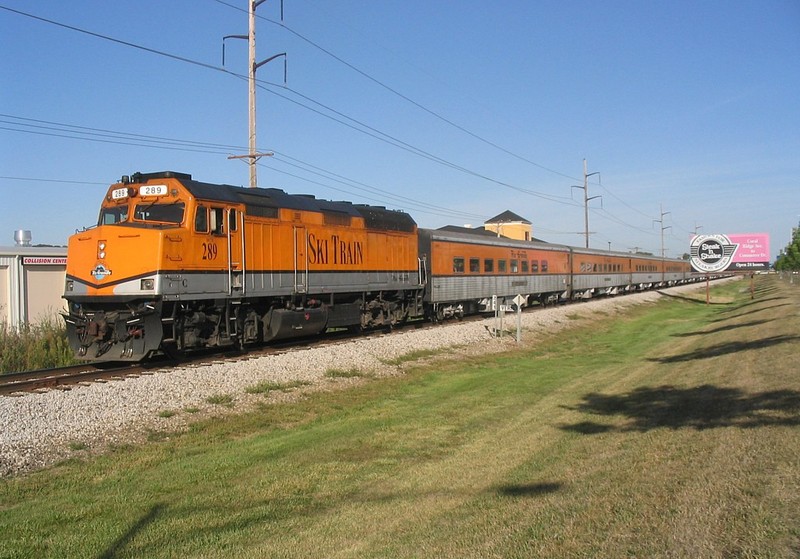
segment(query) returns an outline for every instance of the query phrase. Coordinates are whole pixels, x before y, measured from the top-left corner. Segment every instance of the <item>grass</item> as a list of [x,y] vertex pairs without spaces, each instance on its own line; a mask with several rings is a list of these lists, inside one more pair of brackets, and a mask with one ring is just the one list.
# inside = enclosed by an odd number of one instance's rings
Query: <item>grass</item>
[[340,378],[362,378],[371,376],[366,373],[355,368],[347,369],[348,370],[333,368],[326,371],[324,377],[333,379]]
[[262,406],[260,411],[195,423],[188,433],[171,435],[23,477],[0,481],[0,557],[794,557],[800,550],[800,384],[795,364],[800,346],[800,293],[766,277],[759,278],[756,300],[738,291],[741,281],[715,288],[715,296],[732,298],[730,304],[708,305],[676,297],[630,309],[623,317],[591,319],[555,336],[540,333],[538,343],[507,354],[421,364],[403,375],[358,384],[348,390],[312,393],[298,403]]
[[227,407],[233,407],[233,396],[229,394],[215,394],[206,398],[206,402],[213,405],[219,405]]
[[433,357],[448,352],[446,349],[423,349],[412,351],[392,359],[381,359],[381,362],[387,365],[394,366],[399,366],[410,362],[417,361]]
[[267,395],[272,391],[288,391],[297,388],[310,385],[309,381],[296,380],[294,381],[281,382],[271,381],[265,381],[261,382],[256,385],[246,388],[246,392],[250,394],[262,394]]
[[35,324],[23,324],[18,330],[10,328],[6,322],[0,322],[0,373],[23,371],[70,365],[76,363],[74,355],[67,342],[65,325],[58,319],[45,319]]

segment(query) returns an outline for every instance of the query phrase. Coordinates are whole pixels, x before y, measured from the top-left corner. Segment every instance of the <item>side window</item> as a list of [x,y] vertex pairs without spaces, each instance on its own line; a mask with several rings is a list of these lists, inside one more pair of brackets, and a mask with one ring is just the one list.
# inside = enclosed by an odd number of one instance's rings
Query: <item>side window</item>
[[470,273],[480,273],[480,259],[478,258],[470,258],[469,263],[469,269]]
[[498,262],[498,272],[502,273],[506,272],[507,266],[507,261],[504,259],[499,259]]
[[195,232],[208,232],[208,208],[204,206],[198,206],[196,210],[195,221]]
[[211,208],[210,212],[211,230],[212,234],[220,235],[224,234],[224,226],[223,222],[224,216],[224,209],[220,208]]
[[529,267],[528,262],[527,260],[523,260],[520,262],[521,266],[521,272],[524,273],[528,273],[529,271]]
[[463,274],[464,272],[464,266],[465,262],[463,257],[453,257],[453,272]]
[[510,269],[511,273],[518,273],[519,271],[518,260],[514,259],[513,258],[510,262]]
[[538,273],[539,271],[539,264],[538,260],[532,260],[531,263],[531,272],[534,273]]
[[490,273],[494,272],[494,260],[492,259],[485,259],[484,262],[484,272],[486,273]]
[[237,231],[238,225],[238,217],[236,209],[230,209],[228,218],[229,230],[233,232]]
[[548,261],[546,260],[542,260],[541,263],[541,270],[544,274],[545,273],[548,271]]

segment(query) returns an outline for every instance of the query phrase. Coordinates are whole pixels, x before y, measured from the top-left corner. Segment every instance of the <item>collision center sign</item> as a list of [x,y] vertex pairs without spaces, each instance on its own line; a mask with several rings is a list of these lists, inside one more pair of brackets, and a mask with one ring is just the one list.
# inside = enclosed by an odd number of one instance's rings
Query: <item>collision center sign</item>
[[23,257],[23,265],[66,265],[67,257]]
[[704,273],[717,273],[721,272],[766,270],[769,266],[769,235],[764,233],[755,234],[735,234],[727,235],[719,234],[694,236],[691,241],[690,248],[691,264],[694,271]]

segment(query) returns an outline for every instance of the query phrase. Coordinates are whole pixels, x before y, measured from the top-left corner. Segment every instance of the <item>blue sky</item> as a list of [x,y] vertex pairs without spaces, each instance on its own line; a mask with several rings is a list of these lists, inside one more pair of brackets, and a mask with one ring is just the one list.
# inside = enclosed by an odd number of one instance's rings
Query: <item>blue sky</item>
[[[257,9],[258,60],[287,52],[287,85],[281,58],[258,70],[258,147],[276,154],[259,162],[259,185],[325,198],[377,204],[410,212],[422,227],[475,224],[509,209],[532,221],[535,237],[581,247],[584,243],[583,190],[583,159],[588,163],[590,201],[591,247],[660,252],[662,226],[667,256],[687,253],[690,233],[770,233],[772,256],[787,244],[800,215],[800,1],[573,1],[285,0],[282,26],[278,0],[267,0]],[[15,229],[31,229],[34,243],[63,244],[76,229],[92,225],[108,184],[136,171],[177,170],[203,181],[247,185],[248,165],[227,156],[247,152],[247,42],[228,40],[222,72],[222,36],[247,33],[246,0],[187,0],[43,1],[0,0],[0,114],[0,245],[12,245]]]

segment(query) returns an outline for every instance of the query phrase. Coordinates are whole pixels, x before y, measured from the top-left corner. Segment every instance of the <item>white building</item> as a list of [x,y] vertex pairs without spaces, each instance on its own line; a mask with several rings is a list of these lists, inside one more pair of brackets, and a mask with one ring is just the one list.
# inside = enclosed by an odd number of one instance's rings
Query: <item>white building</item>
[[62,298],[65,280],[66,260],[67,249],[63,247],[39,247],[29,246],[30,232],[17,231],[15,238],[19,244],[12,247],[0,247],[0,323],[5,323],[8,327],[16,328],[21,324],[35,324],[44,320],[57,318],[60,311],[66,309],[65,302]]

